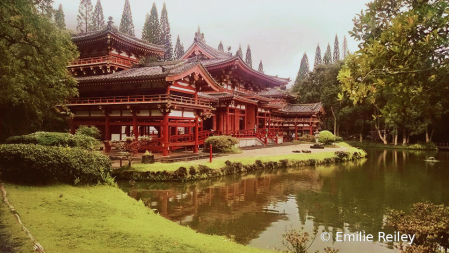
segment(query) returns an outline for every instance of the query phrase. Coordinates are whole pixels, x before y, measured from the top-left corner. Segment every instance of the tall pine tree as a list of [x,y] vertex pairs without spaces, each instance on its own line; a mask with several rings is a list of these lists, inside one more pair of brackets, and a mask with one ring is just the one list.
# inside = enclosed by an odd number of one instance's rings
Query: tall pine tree
[[60,4],[58,9],[56,11],[55,9],[54,17],[56,25],[61,29],[65,30],[66,28],[65,20],[65,16],[63,11],[63,7],[62,4]]
[[319,45],[318,43],[316,50],[314,65],[314,68],[318,65],[322,64],[321,50]]
[[349,52],[348,53],[348,49],[346,36],[345,34],[342,48],[342,51],[343,59],[346,59],[347,56]]
[[168,18],[168,14],[166,9],[166,5],[164,2],[163,7],[161,14],[161,19],[160,24],[161,28],[160,39],[161,44],[165,46],[165,50],[164,59],[167,61],[173,60],[173,45],[171,40],[171,36],[170,25]]
[[332,54],[330,45],[329,42],[325,53],[323,59],[323,63],[326,64],[332,64]]
[[262,60],[260,60],[260,63],[258,69],[259,72],[264,73],[263,68]]
[[80,3],[79,9],[79,13],[77,16],[77,25],[76,29],[78,32],[85,33],[91,31],[93,31],[92,30],[93,8],[91,0],[81,0]]
[[135,31],[132,17],[131,8],[129,2],[129,0],[125,0],[125,3],[121,21],[120,24],[119,31],[127,34],[131,36],[135,36]]
[[161,44],[160,39],[159,41],[161,32],[158,14],[156,5],[157,4],[153,3],[152,8],[150,12],[150,14],[147,18],[145,22],[142,34],[142,39],[151,43],[156,44]]
[[105,25],[105,23],[103,11],[102,7],[101,2],[100,0],[97,0],[93,14],[92,30],[101,30]]
[[236,53],[236,56],[239,56],[243,61],[243,55],[241,45],[239,45],[239,48]]
[[339,43],[337,34],[336,33],[334,45],[333,62],[335,63],[339,61],[340,59],[340,54]]
[[174,51],[174,59],[178,60],[179,59],[180,59],[183,54],[184,54],[181,42],[180,43],[180,38],[178,34],[177,39],[177,40]]
[[221,40],[220,43],[218,47],[218,50],[222,52],[224,52],[224,50],[223,45]]
[[307,76],[309,72],[309,65],[308,58],[306,52],[304,52],[301,62],[300,68],[297,75],[294,86],[297,87],[300,85],[301,81],[305,79]]
[[250,45],[248,45],[246,55],[245,61],[247,65],[251,68],[252,68],[252,57],[251,52]]

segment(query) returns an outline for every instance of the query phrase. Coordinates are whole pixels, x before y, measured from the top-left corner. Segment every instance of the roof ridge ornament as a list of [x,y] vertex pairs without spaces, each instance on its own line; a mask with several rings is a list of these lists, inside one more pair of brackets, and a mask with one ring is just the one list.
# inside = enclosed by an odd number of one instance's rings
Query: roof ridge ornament
[[109,21],[107,23],[107,28],[108,30],[112,30],[112,24],[115,23],[111,20],[113,20],[113,17],[111,16],[108,17]]

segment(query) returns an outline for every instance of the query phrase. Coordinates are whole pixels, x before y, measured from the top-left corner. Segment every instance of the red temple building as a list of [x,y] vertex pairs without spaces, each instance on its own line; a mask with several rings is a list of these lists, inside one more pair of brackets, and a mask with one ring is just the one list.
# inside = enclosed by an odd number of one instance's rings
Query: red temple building
[[319,127],[323,109],[321,103],[311,104],[293,104],[294,97],[284,90],[290,79],[271,76],[255,70],[248,66],[240,57],[212,48],[205,43],[204,36],[198,29],[193,43],[179,60],[173,61],[141,63],[143,57],[161,58],[164,53],[164,47],[146,42],[118,31],[111,20],[103,30],[75,35],[71,38],[80,52],[80,57],[67,67],[79,82],[79,97],[68,102],[67,106],[74,115],[71,121],[71,129],[72,135],[78,126],[84,125],[95,126],[101,130],[103,139],[107,141],[121,140],[130,136],[138,139],[144,136],[146,143],[142,148],[168,156],[172,150],[183,148],[191,149],[195,154],[207,137],[213,135],[230,135],[241,139],[240,146],[276,144],[291,140],[305,134],[313,134]]

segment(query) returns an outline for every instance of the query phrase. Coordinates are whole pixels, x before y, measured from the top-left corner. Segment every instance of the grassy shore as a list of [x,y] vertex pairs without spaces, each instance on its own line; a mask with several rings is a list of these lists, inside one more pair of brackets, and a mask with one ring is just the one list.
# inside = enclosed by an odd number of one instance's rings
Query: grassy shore
[[[259,249],[240,245],[222,237],[200,234],[189,228],[178,225],[154,213],[140,202],[135,201],[119,189],[109,186],[76,187],[64,185],[57,186],[33,187],[5,184],[9,199],[20,215],[24,224],[48,252],[230,252],[267,252]],[[8,231],[18,238],[22,236],[8,220]],[[17,248],[17,252],[27,252],[29,245],[23,245],[24,248]],[[4,218],[13,217],[11,213],[2,213],[2,223]],[[2,202],[2,208],[6,205]]]
[[[144,164],[140,164],[132,165],[132,168],[130,170],[134,171],[143,172],[152,172],[163,171],[172,172],[177,170],[181,167],[185,167],[188,168],[192,166],[196,168],[200,165],[204,165],[212,169],[218,169],[222,168],[226,166],[226,161],[230,161],[234,163],[239,162],[245,165],[253,165],[258,159],[262,162],[278,162],[286,159],[292,161],[303,161],[311,159],[316,159],[318,162],[327,158],[332,158],[335,154],[335,150],[329,149],[329,152],[314,153],[306,154],[297,154],[293,153],[284,155],[272,155],[268,154],[263,156],[247,157],[243,157],[233,158],[231,154],[229,157],[224,157],[214,158],[212,164],[208,161],[202,160],[198,160],[185,162],[165,163]],[[352,147],[346,143],[341,142],[336,146],[331,146],[334,148],[340,146],[340,147],[349,148],[345,151],[350,152],[358,152],[362,150]]]
[[350,145],[355,147],[366,148],[375,148],[384,149],[386,148],[391,149],[412,150],[436,150],[435,146],[431,144],[411,144],[403,145],[401,144],[395,145],[392,143],[386,144],[386,145],[380,142],[368,141],[358,142],[360,141],[345,141]]

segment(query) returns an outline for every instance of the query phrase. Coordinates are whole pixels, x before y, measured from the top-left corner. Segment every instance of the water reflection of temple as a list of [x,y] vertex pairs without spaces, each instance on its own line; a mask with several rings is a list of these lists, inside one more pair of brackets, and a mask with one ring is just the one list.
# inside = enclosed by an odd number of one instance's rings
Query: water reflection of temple
[[280,173],[275,175],[249,176],[240,180],[222,181],[201,187],[193,185],[186,187],[173,187],[169,189],[156,189],[130,188],[128,192],[131,197],[143,201],[148,208],[157,209],[162,216],[184,225],[188,225],[194,229],[202,233],[226,235],[230,237],[235,237],[236,242],[246,243],[255,238],[272,223],[280,219],[287,219],[282,211],[275,210],[269,207],[279,202],[287,201],[288,196],[296,192],[305,190],[314,191],[320,191],[323,183],[314,170],[304,170],[290,173]]

